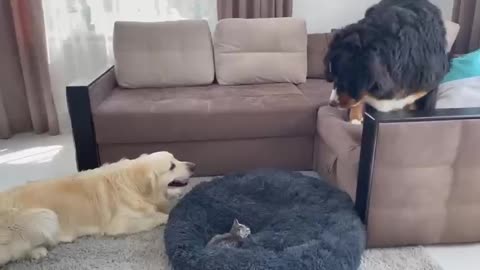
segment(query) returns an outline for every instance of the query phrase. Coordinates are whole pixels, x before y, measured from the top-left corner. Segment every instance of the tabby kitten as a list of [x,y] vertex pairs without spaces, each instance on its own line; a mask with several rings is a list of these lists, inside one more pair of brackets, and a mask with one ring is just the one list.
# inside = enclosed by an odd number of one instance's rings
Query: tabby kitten
[[216,235],[208,242],[207,246],[228,247],[234,248],[239,247],[243,240],[247,238],[251,234],[250,228],[245,225],[239,223],[237,219],[235,219],[230,232],[223,234]]

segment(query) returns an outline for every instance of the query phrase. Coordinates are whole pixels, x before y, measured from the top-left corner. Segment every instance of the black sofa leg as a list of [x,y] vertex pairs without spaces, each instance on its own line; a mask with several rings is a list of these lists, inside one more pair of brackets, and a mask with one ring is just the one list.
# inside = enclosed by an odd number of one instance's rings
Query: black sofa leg
[[98,152],[98,146],[96,141],[89,95],[89,90],[87,86],[69,86],[67,89],[67,103],[71,121],[72,129],[76,152],[77,170],[82,171],[96,168],[100,166],[100,160]]

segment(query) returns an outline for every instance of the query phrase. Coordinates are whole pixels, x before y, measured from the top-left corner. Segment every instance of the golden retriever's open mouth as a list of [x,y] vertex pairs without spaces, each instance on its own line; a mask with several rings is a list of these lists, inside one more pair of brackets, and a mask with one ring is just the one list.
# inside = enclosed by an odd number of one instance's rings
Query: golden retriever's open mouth
[[186,180],[174,180],[168,184],[168,187],[184,187],[188,185],[188,181]]

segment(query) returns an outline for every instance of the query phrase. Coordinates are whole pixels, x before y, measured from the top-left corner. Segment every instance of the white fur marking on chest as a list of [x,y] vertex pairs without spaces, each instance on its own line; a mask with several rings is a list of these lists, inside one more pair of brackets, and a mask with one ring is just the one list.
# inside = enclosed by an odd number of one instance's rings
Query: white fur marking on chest
[[372,106],[373,107],[377,110],[383,112],[389,112],[402,109],[409,105],[413,104],[418,98],[418,94],[414,94],[401,99],[385,100],[380,100],[368,95],[364,98],[365,102]]

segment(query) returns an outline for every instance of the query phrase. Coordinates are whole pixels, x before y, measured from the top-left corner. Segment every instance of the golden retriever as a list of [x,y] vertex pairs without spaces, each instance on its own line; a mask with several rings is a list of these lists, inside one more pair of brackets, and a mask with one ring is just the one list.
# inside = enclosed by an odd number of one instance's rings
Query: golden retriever
[[195,163],[177,161],[169,152],[158,152],[130,160],[126,159],[91,170],[82,172],[72,176],[54,180],[34,182],[0,193],[0,266],[14,260],[26,257],[37,259],[47,255],[47,247],[53,246],[60,242],[70,242],[79,237],[89,235],[115,235],[135,233],[152,229],[167,222],[171,199],[180,196],[195,168]]

